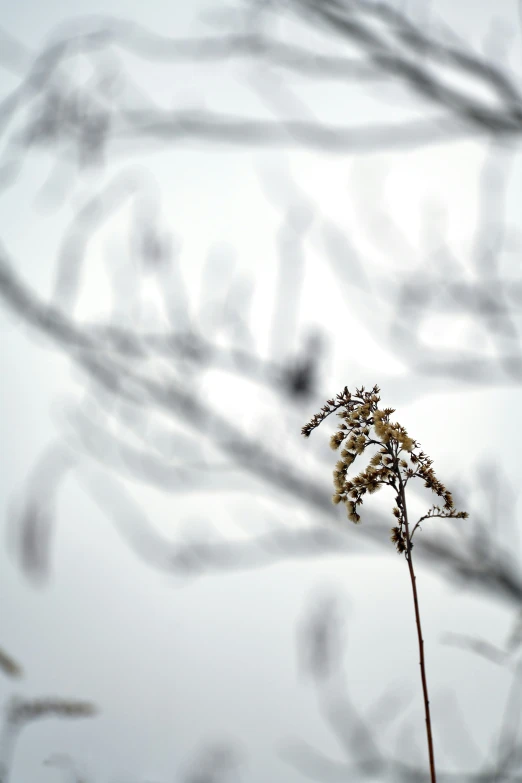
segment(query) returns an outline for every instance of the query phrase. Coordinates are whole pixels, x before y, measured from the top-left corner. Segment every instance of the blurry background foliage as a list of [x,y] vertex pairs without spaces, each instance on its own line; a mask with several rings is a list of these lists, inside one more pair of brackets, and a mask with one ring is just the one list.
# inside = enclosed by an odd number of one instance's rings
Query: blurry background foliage
[[[3,499],[1,691],[5,704],[0,753],[0,780],[179,781],[186,783],[427,780],[422,710],[407,573],[389,540],[392,498],[384,492],[366,502],[363,524],[355,529],[331,502],[331,454],[326,431],[304,443],[299,429],[338,388],[380,385],[382,401],[429,454],[468,520],[426,520],[415,542],[439,781],[522,781],[522,560],[519,504],[522,364],[521,189],[522,89],[521,4],[327,0],[247,1],[234,4],[66,4],[23,2],[3,7],[0,35],[2,426],[2,495]],[[432,503],[429,492],[411,485],[409,501],[415,519]]]

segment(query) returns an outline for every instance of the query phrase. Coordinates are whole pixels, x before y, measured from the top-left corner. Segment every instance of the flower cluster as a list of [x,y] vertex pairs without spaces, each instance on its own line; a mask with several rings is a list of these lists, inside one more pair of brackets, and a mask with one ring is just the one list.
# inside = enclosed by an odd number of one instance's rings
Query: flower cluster
[[[306,438],[328,416],[334,412],[342,420],[336,433],[331,437],[330,445],[333,450],[341,449],[340,456],[333,473],[334,493],[332,500],[336,504],[342,503],[346,506],[348,517],[353,523],[359,523],[361,518],[357,508],[362,505],[365,494],[373,494],[385,484],[395,489],[397,503],[392,512],[396,520],[396,526],[392,528],[391,537],[399,553],[408,552],[412,546],[411,539],[420,522],[429,516],[464,518],[468,516],[466,512],[456,512],[451,494],[436,477],[432,467],[432,460],[423,452],[419,450],[419,445],[400,424],[390,422],[390,416],[396,411],[391,408],[379,409],[379,387],[375,385],[369,393],[362,387],[352,396],[347,387],[334,399],[328,400],[321,410],[301,431]],[[409,480],[416,477],[423,479],[426,486],[445,500],[443,510],[436,506],[409,531],[404,491]],[[368,446],[377,446],[379,450],[372,456],[366,469],[352,479],[348,479],[348,470],[357,457],[363,454]]]

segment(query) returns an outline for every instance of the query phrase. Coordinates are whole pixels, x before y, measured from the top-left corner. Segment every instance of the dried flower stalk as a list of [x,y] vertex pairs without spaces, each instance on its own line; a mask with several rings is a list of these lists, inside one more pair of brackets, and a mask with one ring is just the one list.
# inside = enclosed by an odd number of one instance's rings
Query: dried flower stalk
[[[395,505],[392,511],[395,523],[391,530],[391,540],[399,553],[404,555],[408,565],[413,594],[420,658],[420,664],[425,712],[431,783],[436,783],[434,753],[423,641],[415,573],[412,560],[413,537],[421,522],[433,517],[467,518],[469,514],[455,510],[452,495],[436,477],[432,467],[433,462],[420,448],[420,444],[411,438],[404,427],[389,420],[395,409],[379,407],[380,398],[378,385],[368,392],[362,386],[352,396],[347,387],[334,398],[330,399],[301,431],[305,438],[328,417],[335,412],[342,421],[337,432],[331,437],[330,444],[333,451],[342,448],[333,473],[334,494],[332,498],[334,504],[344,503],[349,520],[357,524],[362,520],[358,511],[366,494],[373,494],[384,485],[392,487],[395,492]],[[435,505],[411,527],[408,519],[405,492],[408,482],[414,478],[419,478],[444,501],[443,507]],[[348,471],[352,463],[370,446],[377,446],[379,450],[370,460],[365,470],[353,478],[348,479]]]

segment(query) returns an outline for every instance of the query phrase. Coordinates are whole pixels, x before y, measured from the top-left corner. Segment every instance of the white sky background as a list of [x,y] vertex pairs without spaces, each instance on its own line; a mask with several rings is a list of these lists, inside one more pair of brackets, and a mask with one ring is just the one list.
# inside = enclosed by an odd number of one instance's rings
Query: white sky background
[[[425,743],[412,604],[406,566],[393,550],[364,551],[356,557],[286,562],[267,569],[207,575],[184,583],[149,568],[134,555],[87,490],[98,469],[93,461],[81,474],[72,471],[59,492],[50,582],[38,590],[27,581],[5,547],[1,553],[2,630],[0,645],[21,661],[27,674],[16,691],[28,696],[53,695],[89,699],[100,705],[101,715],[90,722],[45,721],[28,728],[19,742],[12,781],[54,781],[60,774],[41,765],[54,752],[71,753],[96,781],[177,780],[206,743],[237,742],[243,755],[239,779],[250,782],[304,779],[277,755],[288,739],[299,737],[341,761],[343,753],[317,710],[314,686],[299,677],[295,630],[318,589],[339,592],[347,613],[346,672],[350,696],[364,713],[390,685],[399,684],[412,701],[386,736],[393,747],[399,730],[415,736],[409,759],[423,764]],[[357,156],[193,143],[114,157],[106,171],[73,181],[60,172],[48,187],[54,157],[31,153],[15,185],[0,197],[1,238],[25,279],[41,295],[51,293],[57,251],[75,207],[118,171],[131,171],[156,199],[161,227],[173,232],[194,316],[205,291],[200,288],[209,247],[234,248],[234,277],[253,287],[250,323],[257,353],[274,356],[271,328],[278,272],[277,243],[282,216],[296,198],[345,227],[370,279],[418,268],[442,230],[457,257],[466,261],[472,246],[485,145],[467,141],[412,150]],[[521,481],[517,445],[519,388],[500,384],[490,389],[420,377],[411,382],[406,360],[384,344],[370,322],[386,325],[388,314],[356,287],[349,302],[326,258],[315,223],[309,230],[297,326],[278,347],[280,359],[302,347],[307,331],[319,327],[329,340],[317,401],[290,412],[272,395],[225,373],[207,373],[204,385],[216,407],[254,436],[266,438],[276,453],[298,455],[307,471],[328,440],[332,427],[326,424],[306,443],[299,429],[330,395],[345,386],[381,385],[383,403],[398,409],[397,417],[435,461],[436,474],[456,492],[459,477],[472,483],[475,463],[486,457],[500,466],[514,487]],[[501,647],[514,617],[506,609],[485,599],[461,594],[422,566],[418,573],[437,754],[449,765],[469,767],[498,730],[509,682],[508,671],[440,642],[445,631],[476,634]],[[2,311],[2,501],[7,541],[9,513],[35,461],[61,432],[74,440],[71,418],[83,391],[83,377],[62,352]],[[288,497],[271,495],[258,481],[238,476],[245,493],[229,491],[164,493],[141,484],[130,487],[153,525],[175,541],[178,535],[215,535],[214,525],[231,537],[260,532],[279,521],[294,525],[318,520]],[[171,104],[272,117],[247,85],[261,83],[259,68],[245,60],[195,69],[147,63],[125,59],[146,93]],[[176,38],[207,33],[195,3],[67,3],[67,8],[48,1],[1,3],[3,28],[36,52],[59,21],[81,14],[114,13]],[[89,246],[76,316],[88,320],[107,317],[112,304],[107,270],[117,270],[130,298],[121,318],[135,319],[141,312],[151,325],[165,323],[153,280],[134,277],[127,250],[130,209],[116,213]],[[365,120],[399,115],[399,107],[417,106],[396,89],[327,88],[303,80],[302,94],[316,116],[342,122],[347,108]],[[432,3],[432,12],[478,49],[497,11],[487,2],[451,3]],[[428,346],[472,346],[482,339],[463,319],[446,316],[443,321],[426,320],[421,336]],[[522,44],[515,2],[502,8],[510,67],[522,72]],[[520,155],[513,165],[505,215],[510,225],[520,228]],[[456,702],[474,744],[449,726]],[[392,217],[399,230],[395,245],[386,233],[378,210]],[[516,271],[516,248],[502,258],[506,273]],[[11,90],[18,81],[7,72],[0,72],[2,91]],[[227,286],[225,276],[213,275],[216,299]],[[215,327],[207,307],[202,323],[211,337]],[[464,507],[470,511],[482,502],[477,489]],[[393,500],[382,495],[372,502],[386,509]],[[0,694],[9,697],[14,687],[2,680]],[[330,467],[324,475],[325,496],[330,494]],[[187,428],[187,451],[198,444]],[[61,203],[57,196],[62,181],[68,197]]]

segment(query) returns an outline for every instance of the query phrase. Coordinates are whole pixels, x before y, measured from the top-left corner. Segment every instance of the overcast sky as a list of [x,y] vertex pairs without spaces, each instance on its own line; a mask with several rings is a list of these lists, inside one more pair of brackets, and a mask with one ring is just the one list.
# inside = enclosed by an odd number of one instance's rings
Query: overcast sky
[[[238,750],[238,781],[304,780],[280,753],[299,738],[342,762],[342,749],[319,711],[316,688],[300,669],[298,629],[310,606],[322,596],[337,596],[346,623],[345,680],[350,697],[364,715],[390,687],[400,690],[402,712],[381,735],[386,748],[397,749],[407,733],[409,761],[424,765],[425,745],[413,610],[406,566],[393,550],[363,544],[357,527],[347,529],[357,555],[285,561],[267,568],[235,570],[183,579],[154,568],[132,551],[114,516],[132,524],[131,498],[155,530],[172,541],[225,535],[239,540],[282,525],[332,524],[313,509],[236,467],[167,492],[144,481],[122,480],[92,453],[103,445],[107,421],[89,400],[90,382],[65,352],[2,308],[1,409],[3,543],[0,550],[1,646],[23,664],[25,676],[20,682],[0,681],[0,695],[56,696],[89,700],[99,705],[99,716],[85,721],[42,721],[27,728],[18,742],[11,781],[58,781],[60,773],[41,763],[55,753],[70,754],[94,781],[179,781],[207,746],[228,744]],[[63,241],[74,214],[96,193],[108,188],[107,203],[119,205],[91,234],[73,313],[80,323],[111,318],[116,325],[170,329],[173,311],[183,320],[181,284],[167,290],[163,278],[140,268],[133,255],[137,226],[150,220],[170,241],[187,293],[187,320],[196,319],[207,339],[230,340],[220,326],[223,298],[241,304],[250,329],[251,351],[260,358],[284,361],[303,349],[308,335],[320,332],[325,345],[316,397],[292,402],[253,382],[219,369],[181,379],[240,429],[308,472],[317,467],[328,499],[333,456],[327,447],[333,424],[327,422],[306,442],[299,430],[330,396],[344,387],[381,385],[382,399],[433,459],[436,472],[470,512],[485,506],[474,469],[486,459],[498,467],[510,487],[521,483],[518,442],[520,387],[501,376],[489,386],[411,373],[410,351],[417,339],[430,357],[435,349],[462,348],[493,357],[497,348],[473,323],[453,313],[425,319],[403,344],[385,339],[392,301],[386,297],[400,279],[445,263],[438,253],[441,234],[469,280],[484,163],[492,149],[481,139],[464,139],[412,148],[340,155],[320,150],[190,142],[117,144],[108,155],[108,165],[79,174],[60,152],[30,151],[16,179],[0,196],[1,243],[27,286],[46,300],[52,295],[57,267],[73,246]],[[510,671],[441,642],[445,632],[472,633],[501,648],[513,624],[514,607],[454,588],[438,572],[420,565],[418,574],[437,753],[448,769],[472,768],[498,732],[510,682]],[[122,52],[116,56],[135,81],[133,89],[157,103],[271,119],[280,108],[312,118],[338,123],[401,118],[421,104],[395,86],[297,80],[293,103],[277,74],[250,60],[175,65]],[[58,25],[77,16],[103,14],[138,22],[157,34],[179,38],[215,33],[221,28],[213,3],[44,2],[0,0],[2,28],[25,47],[0,60],[0,88],[7,97]],[[72,459],[56,494],[49,579],[36,585],[24,574],[14,553],[12,521],[29,486],[46,479],[41,460]],[[479,53],[494,22],[493,51],[520,76],[522,44],[516,3],[433,1],[411,17],[424,24],[442,21]],[[521,160],[514,144],[494,158],[511,172],[502,212],[513,236],[502,255],[501,271],[513,276],[520,251]],[[171,448],[173,458],[213,461],[218,453],[187,422],[179,420]],[[350,286],[323,244],[332,224],[343,227]],[[313,41],[311,32],[288,20],[280,25],[282,38],[296,44]],[[280,249],[288,249],[287,306],[278,302]],[[82,423],[100,415],[99,441],[89,441]],[[75,58],[69,76],[81,80],[89,59]],[[115,480],[128,492],[128,509],[115,503]],[[371,503],[388,514],[394,500],[383,493]],[[136,428],[147,439],[161,438],[160,424],[146,433],[138,419]],[[514,558],[522,556],[520,538],[508,541]],[[294,230],[282,224],[294,204]]]

